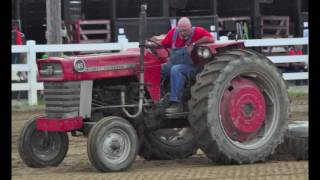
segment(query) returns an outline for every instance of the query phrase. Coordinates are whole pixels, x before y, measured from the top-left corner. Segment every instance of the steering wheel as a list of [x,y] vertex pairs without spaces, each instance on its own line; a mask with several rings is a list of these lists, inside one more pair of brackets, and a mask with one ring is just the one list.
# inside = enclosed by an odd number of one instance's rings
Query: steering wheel
[[[169,57],[170,53],[169,50],[157,42],[151,39],[147,39],[146,41],[149,41],[158,46],[146,46],[148,45],[144,46],[149,49],[150,49],[151,52],[159,59],[167,59],[165,58]],[[161,54],[160,56],[157,50],[157,49],[160,49],[165,51],[165,53],[161,53]],[[161,55],[163,54],[166,54],[166,56]]]

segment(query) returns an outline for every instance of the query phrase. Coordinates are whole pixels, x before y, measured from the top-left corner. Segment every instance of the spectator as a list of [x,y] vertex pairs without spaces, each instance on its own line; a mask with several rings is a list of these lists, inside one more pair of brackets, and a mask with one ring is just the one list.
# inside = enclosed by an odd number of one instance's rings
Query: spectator
[[[12,36],[12,45],[20,45],[24,44],[24,35],[19,29],[18,25],[16,23],[12,22],[12,32],[11,30]],[[19,53],[12,53],[12,64],[20,64],[24,63],[25,56],[23,54]],[[20,80],[24,81],[27,80],[27,76],[26,72],[17,72],[18,77],[19,75]]]
[[[304,62],[298,62],[294,63],[286,63],[285,66],[281,66],[280,68],[283,74],[284,73],[301,72],[306,72],[307,70],[307,64]],[[288,55],[290,56],[299,55],[303,55],[302,46],[291,46],[288,51]],[[305,80],[296,80],[293,82],[295,86],[296,85],[308,84],[309,83]]]
[[[24,35],[21,31],[20,33],[18,26],[16,24],[12,23],[12,45],[22,45],[23,43],[23,39]],[[12,64],[16,64],[20,63],[20,53],[13,53],[12,56]]]
[[[289,72],[304,72],[306,71],[305,66],[306,68],[306,64],[303,62],[299,62],[295,63],[290,63],[289,70]],[[293,47],[289,49],[288,55],[301,55],[303,54],[302,50],[302,46],[293,46]]]

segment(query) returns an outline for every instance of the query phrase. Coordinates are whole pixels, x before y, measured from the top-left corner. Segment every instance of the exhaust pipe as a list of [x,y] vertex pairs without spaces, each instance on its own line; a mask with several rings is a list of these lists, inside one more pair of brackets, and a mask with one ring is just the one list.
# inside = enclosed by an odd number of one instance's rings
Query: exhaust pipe
[[[134,118],[138,116],[142,113],[143,104],[144,96],[144,55],[145,49],[146,23],[146,16],[147,4],[142,4],[140,10],[139,30],[139,38],[140,58],[140,72],[139,91],[139,99],[138,112],[135,114],[131,114],[123,107],[122,108],[122,109],[127,116],[131,118]],[[126,104],[125,103],[125,96],[124,92],[121,92],[121,101],[122,105]]]

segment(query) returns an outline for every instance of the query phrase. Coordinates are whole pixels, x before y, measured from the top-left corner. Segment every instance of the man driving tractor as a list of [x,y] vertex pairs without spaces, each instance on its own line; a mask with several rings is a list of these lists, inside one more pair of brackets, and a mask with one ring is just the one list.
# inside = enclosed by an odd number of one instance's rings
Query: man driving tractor
[[[196,45],[206,43],[210,43],[214,42],[214,39],[210,33],[205,29],[201,27],[192,27],[190,19],[186,17],[182,17],[178,22],[177,27],[170,30],[164,38],[163,40],[159,40],[153,39],[166,48],[171,48],[172,50],[169,58],[167,63],[162,64],[161,71],[161,81],[165,79],[170,73],[170,103],[169,107],[165,109],[165,113],[177,113],[182,111],[181,98],[184,85],[187,78],[191,78],[195,76],[199,70],[198,63],[194,61],[191,57],[191,53]],[[152,43],[147,45],[152,46]]]
[[[278,70],[268,57],[246,48],[243,41],[214,43],[212,35],[201,27],[192,27],[190,20],[184,17],[179,20],[177,27],[170,30],[163,40],[156,41],[145,38],[147,17],[146,13],[147,5],[142,3],[140,12],[139,29],[139,47],[113,53],[64,57],[50,57],[37,60],[38,80],[44,83],[45,114],[30,118],[21,131],[18,141],[18,151],[21,158],[27,166],[35,168],[54,166],[59,165],[66,156],[69,145],[68,132],[73,136],[84,135],[87,139],[87,152],[90,163],[98,170],[103,172],[112,171],[123,171],[130,167],[138,154],[146,160],[158,159],[180,159],[190,157],[200,148],[213,163],[230,164],[246,164],[264,161],[275,152],[278,145],[283,141],[289,119],[290,105],[286,83]],[[163,79],[170,75],[170,90],[162,90],[162,85],[169,85],[169,81],[160,82],[161,74]],[[169,59],[163,65],[164,53],[171,49]],[[170,91],[170,96],[161,97],[161,93]],[[171,103],[169,107],[165,106],[170,99]]]

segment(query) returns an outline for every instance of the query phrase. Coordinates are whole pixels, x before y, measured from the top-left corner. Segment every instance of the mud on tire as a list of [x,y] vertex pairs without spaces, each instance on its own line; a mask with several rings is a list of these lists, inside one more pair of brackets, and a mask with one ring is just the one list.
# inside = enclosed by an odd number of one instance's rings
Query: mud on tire
[[[196,82],[191,89],[191,94],[192,98],[189,101],[189,108],[191,111],[189,117],[189,121],[197,142],[208,158],[217,163],[252,163],[265,160],[268,156],[272,154],[277,146],[283,141],[283,136],[286,128],[289,111],[289,99],[287,93],[286,85],[281,75],[271,61],[264,56],[251,50],[238,49],[234,49],[216,56],[213,61],[206,64],[202,72],[197,75]],[[232,98],[227,101],[228,97],[233,97],[232,91],[237,88],[246,90],[238,81],[238,80],[255,91],[254,99],[255,98],[266,102],[259,104],[259,101],[251,107],[251,112],[257,111],[262,115],[256,119],[259,125],[251,124],[257,129],[254,133],[250,126],[244,126],[243,129],[252,131],[247,134],[242,132],[235,135],[233,133],[234,128],[237,124],[229,127],[226,123],[231,123],[237,120],[231,119],[232,115],[229,110],[232,103]],[[262,105],[262,108],[256,110],[255,105]],[[239,110],[242,112],[237,114],[246,113],[247,110]],[[235,101],[242,101],[241,96]],[[246,92],[241,95],[245,96]],[[233,106],[236,110],[237,106]]]

